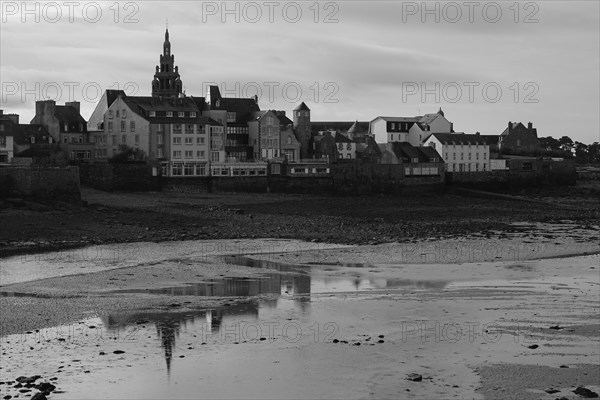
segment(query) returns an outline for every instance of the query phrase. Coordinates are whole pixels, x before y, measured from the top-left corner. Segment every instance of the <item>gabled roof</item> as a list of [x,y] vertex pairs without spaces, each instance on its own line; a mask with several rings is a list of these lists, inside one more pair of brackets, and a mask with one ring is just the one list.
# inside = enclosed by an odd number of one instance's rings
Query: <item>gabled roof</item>
[[441,161],[441,157],[440,155],[436,150],[436,149],[430,146],[421,146],[417,148],[420,151],[424,154],[427,159],[428,163],[429,161],[430,163],[433,158],[437,158],[439,162],[440,159]]
[[311,127],[312,131],[323,131],[332,130],[347,133],[355,124],[359,124],[355,128],[360,132],[367,132],[369,127],[369,122],[349,121],[311,121]]
[[62,122],[79,123],[87,124],[86,120],[84,119],[76,109],[70,106],[62,105],[56,105],[55,108],[54,115],[58,120]]
[[13,136],[14,143],[21,145],[27,145],[31,144],[31,137],[35,138],[35,143],[48,143],[51,136],[50,134],[44,126],[39,124],[15,124],[9,120],[7,121],[3,121],[6,128],[7,128],[4,133],[5,136]]
[[437,113],[434,113],[432,114],[426,114],[420,118],[419,122],[430,124],[441,114]]
[[285,127],[293,124],[293,121],[291,120],[285,115],[281,113],[277,113],[276,111],[276,114],[280,122],[280,126]]
[[[524,128],[524,125],[520,122],[511,122],[512,128],[513,129],[517,128],[519,125],[523,125]],[[504,136],[508,135],[508,127],[506,127],[502,133],[501,132],[500,136]]]
[[311,111],[303,101],[301,104],[296,107],[293,111]]
[[400,158],[409,158],[411,161],[416,158],[420,162],[428,162],[428,157],[417,148],[406,142],[394,142],[392,147],[396,155]]
[[105,93],[106,97],[107,107],[111,107],[109,106],[119,97],[126,97],[126,93],[122,90],[107,89]]
[[433,136],[443,144],[470,145],[468,144],[474,145],[478,144],[483,145],[487,145],[486,140],[482,139],[481,135],[471,134],[467,134],[460,132],[458,133],[435,133],[426,138],[425,141]]
[[485,142],[487,144],[491,146],[494,145],[498,145],[498,144],[500,140],[500,136],[498,135],[480,135],[480,136]]
[[348,137],[341,133],[337,133],[335,136],[335,142],[338,143],[354,143],[354,141],[348,138]]
[[375,121],[377,119],[381,119],[388,122],[420,122],[421,117],[420,116],[414,117],[395,117],[379,116],[374,119],[371,122]]

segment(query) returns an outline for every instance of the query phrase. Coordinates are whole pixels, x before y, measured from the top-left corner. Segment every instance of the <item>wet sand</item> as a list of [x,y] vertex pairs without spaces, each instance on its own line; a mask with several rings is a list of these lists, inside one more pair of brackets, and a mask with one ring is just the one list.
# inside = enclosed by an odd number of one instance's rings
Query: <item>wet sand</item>
[[[580,384],[598,393],[600,386],[597,367],[599,356],[600,280],[597,255],[560,258],[564,254],[597,252],[596,244],[576,238],[576,231],[545,226],[546,231],[555,230],[550,243],[525,243],[526,237],[506,238],[491,245],[485,238],[462,241],[444,241],[335,248],[319,244],[291,241],[241,241],[233,252],[230,241],[174,242],[164,246],[139,244],[135,257],[131,251],[114,265],[83,258],[71,262],[54,253],[42,260],[5,259],[2,271],[9,284],[1,285],[2,369],[3,380],[34,374],[58,378],[53,398],[165,398],[247,398],[536,398],[579,397],[572,392]],[[255,253],[250,257],[268,261],[257,266],[226,263],[219,254]],[[213,297],[195,295],[216,286]],[[421,374],[420,382],[407,380],[410,373]],[[0,395],[16,391],[0,385]],[[561,392],[546,394],[550,386]]]

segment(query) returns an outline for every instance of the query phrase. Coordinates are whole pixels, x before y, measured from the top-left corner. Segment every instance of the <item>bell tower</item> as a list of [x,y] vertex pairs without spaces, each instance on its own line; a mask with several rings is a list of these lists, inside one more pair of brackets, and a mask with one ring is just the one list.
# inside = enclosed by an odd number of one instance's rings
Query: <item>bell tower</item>
[[169,39],[168,27],[165,33],[165,40],[163,44],[163,54],[160,55],[160,66],[157,65],[152,86],[152,97],[180,97],[182,94],[182,82],[178,71],[178,67],[174,65],[174,57],[171,53],[171,45]]

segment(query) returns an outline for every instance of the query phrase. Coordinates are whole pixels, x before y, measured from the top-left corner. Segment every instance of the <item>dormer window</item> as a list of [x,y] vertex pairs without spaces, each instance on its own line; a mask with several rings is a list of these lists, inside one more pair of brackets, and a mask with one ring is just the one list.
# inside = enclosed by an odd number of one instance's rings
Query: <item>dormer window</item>
[[166,114],[167,117],[172,117],[173,115],[172,111],[167,111]]
[[184,117],[185,115],[185,113],[183,112],[179,112],[178,115],[180,117]]
[[156,112],[154,111],[149,111],[149,115],[150,117],[154,117],[156,116]]
[[196,112],[190,112],[190,117],[196,117]]

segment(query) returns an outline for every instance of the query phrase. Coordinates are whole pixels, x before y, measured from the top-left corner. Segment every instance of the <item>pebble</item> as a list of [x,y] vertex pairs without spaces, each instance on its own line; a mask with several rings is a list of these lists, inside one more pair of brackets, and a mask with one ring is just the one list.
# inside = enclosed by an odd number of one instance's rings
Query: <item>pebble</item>
[[413,381],[415,382],[419,382],[423,380],[422,375],[416,373],[412,373],[407,375],[407,380]]

